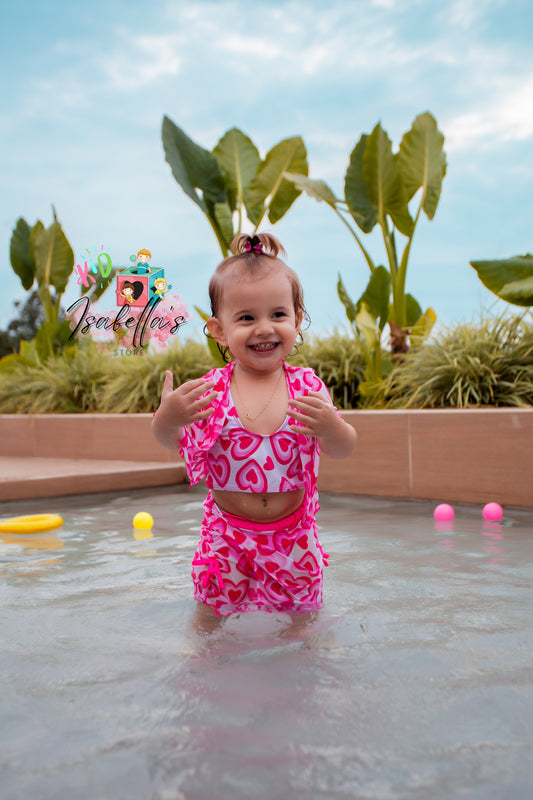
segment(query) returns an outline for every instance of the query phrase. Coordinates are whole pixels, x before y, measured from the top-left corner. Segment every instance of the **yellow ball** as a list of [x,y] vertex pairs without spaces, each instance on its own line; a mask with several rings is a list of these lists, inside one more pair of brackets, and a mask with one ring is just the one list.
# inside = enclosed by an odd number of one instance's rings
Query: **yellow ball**
[[152,515],[147,512],[139,512],[133,517],[133,522],[134,528],[145,530],[150,530],[153,526],[154,521]]

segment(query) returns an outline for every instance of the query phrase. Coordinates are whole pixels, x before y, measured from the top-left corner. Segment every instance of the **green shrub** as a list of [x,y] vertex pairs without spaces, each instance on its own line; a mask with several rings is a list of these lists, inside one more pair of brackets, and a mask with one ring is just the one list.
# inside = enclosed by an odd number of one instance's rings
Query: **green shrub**
[[[162,352],[150,355],[114,357],[100,350],[89,338],[51,358],[44,364],[37,359],[7,357],[0,361],[0,413],[134,413],[155,411],[159,404],[165,370],[170,369],[174,375],[174,386],[203,375],[216,365],[205,343],[192,340],[178,340]],[[438,333],[438,337],[411,351],[383,383],[381,393],[375,396],[374,407],[403,408],[427,408],[501,406],[529,407],[533,405],[533,326],[522,319],[504,316],[475,323],[460,323]],[[367,399],[360,397],[359,387],[364,375],[365,362],[357,341],[351,336],[336,332],[327,337],[305,334],[304,342],[288,361],[293,364],[312,367],[329,388],[335,405],[340,408],[372,407]]]
[[[151,412],[158,408],[165,372],[168,368],[174,373],[174,386],[201,376],[217,365],[205,343],[192,340],[178,341],[162,352],[148,355],[126,355],[114,357],[100,349],[88,338],[61,353],[51,357],[44,364],[37,357],[1,360],[0,413],[128,413]],[[358,400],[358,386],[364,371],[364,361],[357,344],[351,336],[336,333],[325,338],[306,336],[297,354],[289,359],[290,363],[312,367],[330,389],[335,404],[341,408],[356,407]]]
[[88,340],[49,357],[45,364],[37,360],[19,358],[9,361],[9,357],[3,359],[0,384],[0,413],[24,413],[33,414],[58,413],[97,412],[101,388],[107,379],[108,371],[105,361],[92,342]]
[[527,407],[533,405],[533,326],[520,317],[503,316],[474,323],[460,323],[439,333],[438,340],[427,342],[418,349],[408,354],[403,362],[393,370],[384,387],[385,405],[391,408],[426,408],[498,406]]
[[325,338],[317,335],[305,334],[303,344],[298,347],[298,354],[287,359],[289,363],[300,366],[308,366],[314,369],[316,373],[324,382],[329,389],[334,403],[339,408],[348,409],[357,407],[360,401],[358,388],[363,379],[365,368],[365,360],[358,343],[352,336],[336,333]]

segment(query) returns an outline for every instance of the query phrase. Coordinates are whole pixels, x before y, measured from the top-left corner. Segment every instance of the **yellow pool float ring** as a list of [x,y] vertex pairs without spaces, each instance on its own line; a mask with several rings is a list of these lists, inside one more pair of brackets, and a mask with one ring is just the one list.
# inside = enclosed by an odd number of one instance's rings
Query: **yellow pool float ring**
[[51,514],[40,514],[21,516],[0,520],[0,533],[17,534],[33,534],[40,533],[60,527],[63,523],[62,517],[56,514]]

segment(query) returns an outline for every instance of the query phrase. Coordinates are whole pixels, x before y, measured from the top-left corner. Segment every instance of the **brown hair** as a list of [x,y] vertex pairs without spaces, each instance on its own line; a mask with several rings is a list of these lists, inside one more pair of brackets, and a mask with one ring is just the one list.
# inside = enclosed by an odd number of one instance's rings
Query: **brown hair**
[[[252,275],[277,265],[286,273],[291,285],[294,308],[296,317],[302,312],[306,317],[306,312],[303,300],[303,291],[297,274],[282,261],[278,258],[278,254],[287,255],[279,240],[270,234],[256,234],[253,238],[245,234],[240,234],[233,239],[230,248],[233,255],[226,258],[219,264],[209,283],[209,293],[212,315],[216,316],[221,304],[222,294],[223,276],[231,266],[240,266],[243,272]],[[250,249],[252,242],[257,242],[260,247],[260,253]]]

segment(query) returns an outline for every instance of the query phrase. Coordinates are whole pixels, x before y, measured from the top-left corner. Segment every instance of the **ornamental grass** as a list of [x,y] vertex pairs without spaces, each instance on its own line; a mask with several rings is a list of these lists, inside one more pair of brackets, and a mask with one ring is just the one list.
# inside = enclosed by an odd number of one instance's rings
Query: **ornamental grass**
[[[460,323],[439,331],[437,337],[408,353],[402,363],[396,366],[373,397],[374,405],[360,395],[359,389],[366,365],[358,343],[350,334],[335,333],[327,337],[305,334],[304,342],[288,360],[292,364],[312,367],[329,388],[335,405],[341,409],[358,408],[460,408],[490,406],[529,407],[533,405],[533,325],[522,317],[501,316],[476,323]],[[201,376],[217,365],[204,341],[178,340],[159,353],[114,356],[87,339],[42,363],[38,359],[12,358],[0,361],[0,413],[129,413],[152,412],[158,407],[166,369],[174,373],[174,386]]]
[[533,405],[533,325],[522,316],[503,315],[476,323],[460,323],[439,332],[438,339],[428,342],[408,354],[402,363],[393,370],[384,387],[384,406],[390,408],[443,408],[496,407],[529,407]]
[[75,346],[69,347],[60,354],[51,356],[44,364],[37,359],[27,359],[22,358],[12,361],[8,369],[4,367],[0,373],[0,413],[34,414],[95,412],[99,410],[98,405],[101,389],[107,378],[106,366],[92,342],[87,341]]

